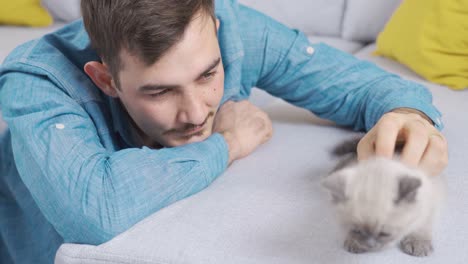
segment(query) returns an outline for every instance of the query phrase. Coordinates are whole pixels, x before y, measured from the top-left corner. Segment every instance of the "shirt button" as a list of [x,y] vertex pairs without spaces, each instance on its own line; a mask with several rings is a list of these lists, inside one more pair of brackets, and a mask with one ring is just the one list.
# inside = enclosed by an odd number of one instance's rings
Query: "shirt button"
[[64,126],[66,125],[59,123],[55,125],[56,128],[62,130],[66,127]]
[[310,47],[307,47],[306,52],[310,55],[312,55],[315,51],[315,50],[312,46],[308,46]]

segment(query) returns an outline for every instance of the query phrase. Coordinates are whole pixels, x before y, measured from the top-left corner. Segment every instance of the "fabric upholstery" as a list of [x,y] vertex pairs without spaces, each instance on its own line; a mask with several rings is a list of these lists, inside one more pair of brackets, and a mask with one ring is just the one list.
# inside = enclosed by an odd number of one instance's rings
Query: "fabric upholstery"
[[42,4],[47,8],[52,15],[56,21],[65,22],[70,22],[77,19],[81,16],[80,7],[80,0],[42,0]]
[[267,14],[291,27],[300,29],[307,34],[311,34],[327,36],[340,36],[342,19],[345,5],[345,0],[297,0],[293,1],[275,0],[240,0],[239,2],[254,8]]
[[342,36],[344,39],[363,42],[371,42],[375,40],[393,13],[402,1],[403,0],[346,0],[346,10],[344,14],[342,29]]

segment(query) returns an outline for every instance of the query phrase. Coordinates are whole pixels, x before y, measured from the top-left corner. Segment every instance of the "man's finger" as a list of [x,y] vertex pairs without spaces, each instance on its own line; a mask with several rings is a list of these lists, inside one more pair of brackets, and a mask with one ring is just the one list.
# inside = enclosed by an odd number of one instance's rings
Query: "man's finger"
[[388,158],[392,158],[393,156],[397,139],[401,126],[397,120],[388,118],[382,118],[381,122],[379,122],[379,128],[376,135],[375,146],[375,155]]
[[446,166],[447,166],[448,162],[447,144],[445,139],[440,134],[434,134],[429,137],[429,141],[426,149],[422,157],[419,167],[424,171],[430,175],[434,176],[439,175]]
[[428,145],[429,139],[429,133],[426,126],[421,122],[411,122],[404,127],[403,131],[405,138],[405,144],[401,156],[401,160],[408,165],[417,167]]
[[373,132],[371,131],[365,135],[359,142],[357,148],[358,160],[364,160],[374,155],[374,142],[375,136],[373,136]]

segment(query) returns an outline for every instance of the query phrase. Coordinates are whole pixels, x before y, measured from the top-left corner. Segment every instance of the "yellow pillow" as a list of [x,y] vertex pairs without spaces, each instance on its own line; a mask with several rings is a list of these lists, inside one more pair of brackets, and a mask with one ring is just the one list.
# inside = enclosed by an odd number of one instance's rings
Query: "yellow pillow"
[[394,59],[407,66],[430,81],[448,86],[454,89],[461,89],[468,88],[468,1],[464,0],[404,0],[377,39],[377,55],[382,55]]
[[49,13],[42,7],[39,0],[0,0],[0,24],[16,25],[27,26],[47,26],[52,24],[53,20]]

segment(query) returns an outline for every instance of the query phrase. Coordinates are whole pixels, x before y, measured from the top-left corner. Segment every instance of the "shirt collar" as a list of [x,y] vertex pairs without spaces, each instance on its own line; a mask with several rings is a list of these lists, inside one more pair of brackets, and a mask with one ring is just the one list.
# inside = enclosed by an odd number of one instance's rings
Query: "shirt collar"
[[133,147],[143,147],[143,140],[139,135],[135,127],[134,128],[134,123],[128,113],[123,106],[121,102],[118,98],[108,97],[110,109],[111,114],[113,123],[113,130],[119,134],[127,145]]

